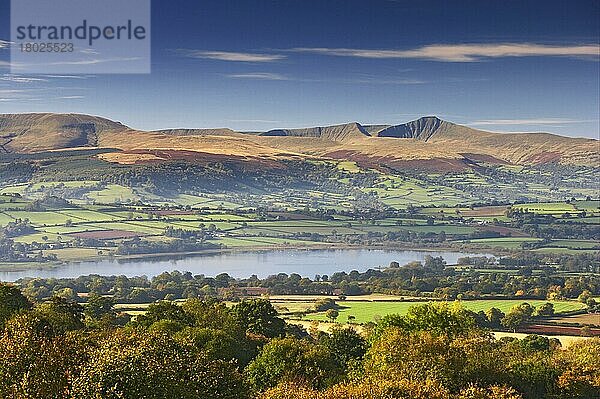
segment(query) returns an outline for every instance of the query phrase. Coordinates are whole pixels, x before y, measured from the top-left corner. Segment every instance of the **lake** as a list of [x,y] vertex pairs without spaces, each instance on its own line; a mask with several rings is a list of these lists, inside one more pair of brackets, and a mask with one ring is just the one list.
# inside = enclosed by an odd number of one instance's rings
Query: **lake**
[[473,254],[443,251],[404,250],[360,249],[310,250],[285,249],[248,252],[229,252],[166,258],[108,259],[64,264],[56,267],[49,267],[19,271],[0,272],[0,281],[14,281],[24,277],[59,278],[72,278],[88,274],[138,276],[145,275],[149,277],[155,276],[165,271],[188,271],[195,275],[215,276],[221,273],[227,273],[234,278],[245,278],[255,274],[260,278],[279,273],[295,273],[312,278],[317,274],[321,275],[325,274],[330,275],[339,271],[365,271],[370,268],[387,267],[393,260],[403,265],[412,261],[423,261],[427,255],[443,257],[449,265],[455,263],[460,257],[471,256],[493,256],[488,254]]

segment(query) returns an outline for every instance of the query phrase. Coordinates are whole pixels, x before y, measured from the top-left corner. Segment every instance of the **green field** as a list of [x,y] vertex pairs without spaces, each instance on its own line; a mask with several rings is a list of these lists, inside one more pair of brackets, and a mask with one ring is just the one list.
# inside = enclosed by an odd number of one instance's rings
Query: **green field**
[[135,201],[141,198],[130,188],[118,185],[112,184],[111,185],[107,185],[105,189],[92,192],[86,196],[91,200],[100,203],[113,203],[118,202]]
[[579,249],[600,249],[600,243],[596,241],[590,240],[552,240],[550,245],[554,247],[560,248]]
[[600,211],[600,200],[591,200],[589,201],[577,201],[574,203],[575,207],[579,210],[582,210],[588,212],[592,212],[599,213]]
[[565,213],[576,213],[577,209],[574,205],[565,203],[530,203],[524,204],[513,205],[513,208],[524,210],[540,214],[561,215]]
[[[204,206],[210,201],[201,202],[203,210],[188,208],[184,211],[158,213],[150,206],[82,204],[61,209],[51,209],[36,211],[8,208],[9,204],[16,207],[25,206],[30,203],[23,199],[0,195],[0,204],[8,205],[4,211],[0,210],[0,227],[19,219],[28,219],[37,231],[14,238],[16,242],[29,243],[35,242],[42,243],[65,242],[74,240],[70,234],[103,230],[120,230],[139,234],[153,240],[169,240],[164,236],[166,228],[198,231],[210,227],[218,230],[218,235],[209,241],[230,248],[245,248],[289,245],[294,246],[320,246],[324,242],[339,241],[344,237],[359,237],[354,240],[362,240],[372,235],[383,235],[392,233],[409,232],[420,235],[445,233],[448,237],[447,242],[474,247],[508,250],[521,250],[523,243],[535,243],[541,239],[532,237],[511,237],[468,239],[463,238],[485,228],[475,222],[454,224],[451,218],[463,215],[484,215],[501,213],[506,207],[458,208],[449,207],[435,208],[420,208],[417,214],[410,217],[393,217],[370,220],[354,219],[340,214],[328,220],[321,220],[295,213],[280,212],[266,219],[253,212],[236,211],[231,208],[210,209]],[[592,253],[598,250],[598,243],[592,240],[580,240],[558,239],[545,244],[543,248],[533,249],[537,252],[574,254]],[[537,208],[564,209],[561,204],[542,203]],[[78,248],[74,248],[63,260],[72,260]],[[81,258],[88,258],[90,251],[81,251]],[[115,239],[109,247],[115,248],[121,240]],[[109,249],[101,251],[104,256],[112,253]],[[59,260],[66,251],[58,251]],[[187,196],[191,199],[197,200],[202,198]]]
[[505,249],[520,249],[523,242],[535,242],[540,241],[540,239],[528,237],[503,237],[501,238],[472,239],[464,242],[466,242],[473,244],[480,245],[493,248],[497,247]]
[[[340,307],[338,321],[345,323],[350,315],[354,316],[357,323],[364,323],[375,321],[379,318],[389,314],[405,314],[411,306],[425,302],[411,302],[407,301],[401,302],[374,302],[366,301],[362,302],[346,301],[338,301],[337,303]],[[556,313],[578,310],[584,308],[583,304],[572,301],[519,300],[474,300],[460,302],[465,308],[477,312],[482,310],[485,311],[493,307],[495,307],[505,312],[509,311],[513,306],[526,302],[536,307],[547,302],[553,303]],[[326,321],[325,312],[305,315],[304,319]]]
[[[119,230],[143,236],[147,239],[170,241],[165,232],[167,228],[200,232],[203,228],[211,231],[210,242],[229,248],[300,246],[320,246],[324,244],[388,245],[429,246],[440,237],[442,247],[468,248],[475,251],[509,251],[522,250],[525,243],[533,244],[540,240],[514,226],[515,218],[506,216],[511,205],[501,204],[476,207],[468,204],[478,200],[470,191],[478,187],[495,187],[489,179],[479,173],[435,174],[413,176],[388,174],[365,169],[353,162],[338,162],[335,169],[341,184],[353,187],[349,192],[332,192],[322,187],[304,190],[286,189],[279,191],[266,191],[248,186],[248,196],[227,195],[223,193],[181,193],[170,196],[159,196],[139,187],[133,188],[91,180],[38,182],[8,186],[0,189],[0,228],[19,219],[28,219],[35,230],[12,238],[21,243],[43,242],[49,249],[58,242],[74,241],[76,233],[104,230]],[[592,226],[600,221],[598,201],[520,203],[511,207],[551,216],[557,225],[569,214],[568,225]],[[594,240],[555,239],[532,251],[547,253],[582,254],[595,252],[599,248]],[[380,204],[387,213],[365,217],[355,207],[357,201],[368,201],[360,207],[368,209],[375,204]],[[45,195],[70,202],[33,207],[33,201],[39,202]],[[371,173],[370,184],[359,186],[354,180]],[[503,184],[496,185],[503,190],[523,190],[522,186]],[[59,259],[66,251],[58,252],[59,260],[72,260],[78,249],[74,247],[67,258]],[[116,248],[124,240],[116,238],[107,243],[110,248]],[[310,214],[318,208],[330,212],[327,217]],[[545,189],[542,184],[531,185],[538,193]],[[499,238],[476,238],[490,236],[488,229]],[[115,255],[111,250],[103,250],[102,254]],[[82,258],[89,257],[89,252],[81,251]],[[86,242],[100,250],[104,246]],[[266,215],[263,209],[273,209]],[[83,239],[95,236],[80,235]]]
[[[540,252],[573,254],[582,253],[591,253],[600,250],[600,243],[592,240],[576,240],[560,239],[558,240],[551,240],[541,248],[534,249],[534,251]],[[502,237],[498,238],[474,239],[463,241],[467,243],[477,245],[494,248],[511,249],[521,249],[523,243],[534,243],[542,240],[538,238],[526,237]]]

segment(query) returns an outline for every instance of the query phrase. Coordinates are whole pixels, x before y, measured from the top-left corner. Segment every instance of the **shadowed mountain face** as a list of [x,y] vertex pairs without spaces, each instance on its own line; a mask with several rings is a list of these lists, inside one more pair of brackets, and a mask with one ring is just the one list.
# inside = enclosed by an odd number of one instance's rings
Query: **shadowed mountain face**
[[346,124],[324,127],[320,127],[297,129],[279,129],[273,130],[260,134],[261,136],[310,137],[334,141],[343,141],[355,138],[361,138],[365,136],[370,136],[370,133],[358,123],[350,123]]
[[377,132],[377,137],[410,138],[425,141],[427,141],[439,131],[441,126],[454,125],[444,121],[434,116],[428,116],[400,125],[390,126]]
[[154,133],[170,135],[181,136],[186,136],[209,135],[229,135],[238,133],[228,128],[215,128],[213,129],[170,129],[154,131]]
[[296,158],[333,159],[351,160],[371,166],[384,165],[396,168],[461,169],[483,162],[502,164],[540,164],[549,162],[575,165],[600,166],[600,144],[599,140],[571,138],[543,133],[518,133],[504,134],[487,132],[459,125],[431,116],[398,125],[361,125],[357,123],[300,129],[279,129],[261,133],[246,134],[227,129],[173,129],[148,132],[132,129],[120,123],[98,117],[75,114],[0,114],[0,153],[31,153],[43,151],[90,147],[115,148],[118,152],[102,155],[103,159],[113,162],[130,163],[209,157],[270,160]]

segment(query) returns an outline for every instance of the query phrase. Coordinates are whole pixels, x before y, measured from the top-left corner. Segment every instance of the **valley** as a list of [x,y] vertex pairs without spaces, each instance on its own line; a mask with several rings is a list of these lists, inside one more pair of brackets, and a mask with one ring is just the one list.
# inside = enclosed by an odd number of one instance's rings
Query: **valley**
[[[32,114],[0,116],[0,130],[5,140],[0,158],[0,278],[17,283],[28,296],[41,300],[61,292],[81,302],[97,283],[127,316],[140,316],[155,301],[197,298],[235,303],[257,296],[267,297],[287,323],[345,322],[363,329],[389,315],[406,314],[412,306],[428,306],[428,301],[459,302],[464,309],[479,315],[481,326],[508,333],[504,325],[488,323],[482,313],[493,307],[503,314],[525,303],[539,309],[552,304],[554,320],[542,314],[514,328],[522,332],[537,328],[548,334],[580,335],[580,328],[592,328],[589,333],[596,334],[596,321],[586,319],[598,306],[580,295],[597,291],[600,245],[600,202],[597,181],[597,141],[540,134],[494,134],[428,117],[397,126],[351,124],[301,129],[280,129],[245,134],[228,129],[177,129],[143,132],[109,120],[83,115]],[[115,279],[125,279],[128,289],[116,289]],[[331,308],[317,309],[322,300],[328,300]]]
[[[131,0],[75,1],[0,0],[0,399],[600,399],[600,4],[599,0],[547,1],[200,1]],[[50,42],[21,34],[29,27],[59,27],[74,35]],[[125,37],[110,29],[128,25],[133,36]],[[94,40],[80,39],[94,30]]]
[[[8,262],[52,264],[83,260],[211,251],[298,248],[367,248],[492,251],[500,255],[525,250],[538,253],[584,255],[598,252],[598,232],[597,141],[548,135],[487,133],[428,116],[399,126],[351,124],[302,129],[282,129],[250,134],[226,129],[177,129],[143,132],[103,118],[74,114],[22,114],[0,116],[0,132],[5,140],[0,158],[0,224],[13,252],[1,260]],[[511,153],[499,154],[500,149],[511,147]],[[544,159],[551,152],[559,155]]]

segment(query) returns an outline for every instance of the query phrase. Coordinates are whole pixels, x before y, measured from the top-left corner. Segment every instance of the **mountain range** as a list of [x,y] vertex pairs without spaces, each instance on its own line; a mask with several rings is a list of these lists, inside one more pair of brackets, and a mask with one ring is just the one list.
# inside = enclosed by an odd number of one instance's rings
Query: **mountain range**
[[460,170],[480,163],[526,165],[551,163],[600,167],[600,141],[593,139],[565,137],[547,133],[495,133],[475,129],[429,116],[398,125],[365,125],[355,122],[338,125],[297,129],[278,129],[261,132],[238,132],[227,128],[209,129],[175,129],[148,131],[133,129],[121,123],[100,117],[78,114],[31,113],[27,114],[0,114],[0,153],[30,153],[88,148],[105,148],[114,150],[97,155],[107,161],[128,164],[179,160],[198,161],[230,158],[251,161],[255,159],[270,160],[293,158],[333,159],[353,161],[368,166],[384,165],[395,168],[420,168],[432,170]]

